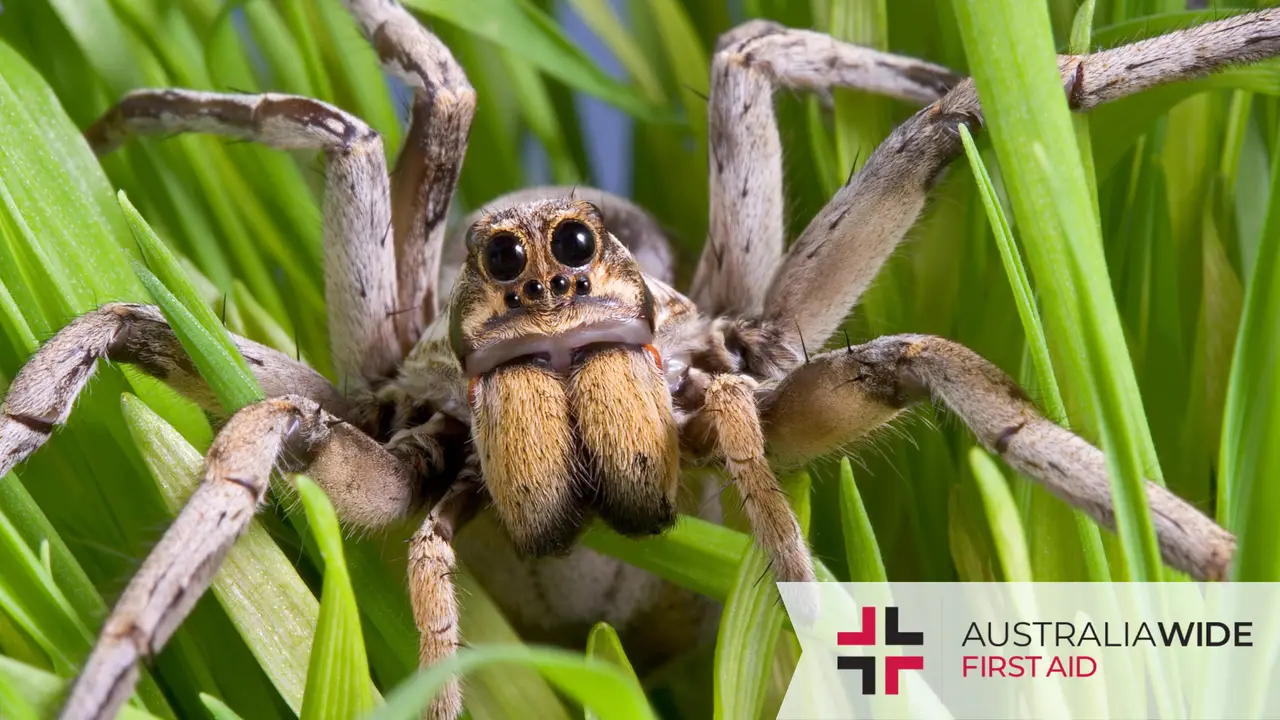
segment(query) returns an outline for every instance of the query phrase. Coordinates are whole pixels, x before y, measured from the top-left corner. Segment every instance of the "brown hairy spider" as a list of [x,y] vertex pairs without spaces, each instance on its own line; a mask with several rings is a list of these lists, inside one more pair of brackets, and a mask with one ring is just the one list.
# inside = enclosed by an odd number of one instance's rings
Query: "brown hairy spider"
[[[634,568],[573,545],[585,522],[595,515],[624,534],[651,535],[670,527],[683,506],[677,500],[681,464],[722,464],[736,485],[754,534],[781,582],[815,579],[809,552],[771,467],[801,464],[853,442],[917,402],[934,398],[958,415],[986,448],[1109,528],[1115,525],[1103,453],[1047,419],[1008,376],[970,350],[938,337],[901,334],[809,357],[803,341],[819,346],[831,336],[919,215],[931,186],[961,148],[957,128],[983,122],[974,86],[943,68],[835,41],[826,35],[755,21],[722,36],[710,74],[710,234],[688,296],[673,289],[669,247],[654,221],[628,201],[597,191],[542,188],[507,196],[468,220],[465,234],[446,235],[445,221],[476,104],[473,91],[448,49],[392,0],[345,1],[388,70],[415,90],[410,129],[394,177],[387,173],[380,137],[358,119],[317,100],[276,94],[242,95],[176,90],[134,91],[85,133],[97,153],[108,153],[134,134],[215,133],[288,149],[322,149],[328,161],[324,222],[328,319],[337,373],[360,380],[346,395],[299,362],[244,338],[235,340],[269,399],[230,416],[208,451],[203,482],[139,570],[107,621],[62,713],[67,719],[112,716],[136,685],[138,659],[157,653],[194,604],[264,498],[272,470],[305,471],[323,486],[345,523],[370,530],[426,512],[410,548],[409,585],[425,666],[452,654],[460,642],[451,576],[456,531],[461,554],[528,637],[565,640],[604,618],[630,634],[628,649],[660,652],[707,620],[698,601]],[[77,319],[50,339],[16,376],[0,415],[0,476],[37,449],[62,422],[101,358],[134,365],[217,413],[218,405],[155,307],[111,303]],[[850,86],[928,105],[897,128],[789,247],[784,242],[781,150],[771,97],[776,87],[822,89]],[[1280,11],[1265,10],[1058,62],[1071,107],[1082,110],[1157,85],[1280,54]],[[1165,562],[1200,579],[1224,578],[1235,548],[1234,538],[1188,504],[1149,482],[1148,500]],[[452,719],[462,711],[457,682],[435,699],[429,716]],[[466,252],[458,270],[440,261],[450,251]]]

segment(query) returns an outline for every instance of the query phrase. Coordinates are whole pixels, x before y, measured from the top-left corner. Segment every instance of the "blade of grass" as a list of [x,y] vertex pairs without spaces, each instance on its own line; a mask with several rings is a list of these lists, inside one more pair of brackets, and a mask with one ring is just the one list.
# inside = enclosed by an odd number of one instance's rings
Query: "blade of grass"
[[1280,505],[1280,491],[1273,480],[1280,475],[1280,413],[1280,335],[1275,330],[1280,327],[1280,151],[1273,149],[1269,206],[1261,243],[1245,292],[1245,298],[1229,376],[1225,416],[1219,453],[1219,517],[1227,527],[1237,532],[1239,544],[1231,578],[1242,581],[1274,581],[1280,578],[1280,525],[1274,521],[1274,509]]
[[877,540],[855,481],[848,457],[843,457],[840,462],[839,473],[840,502],[843,534],[851,582],[883,583],[889,582]]
[[306,476],[296,476],[295,482],[313,534],[324,558],[325,574],[315,640],[312,645],[301,714],[302,720],[313,720],[330,717],[354,717],[370,710],[374,705],[374,690],[371,684],[360,621],[343,551],[342,536],[335,511],[321,488]]
[[[89,652],[93,637],[44,567],[35,551],[26,543],[15,525],[6,515],[0,513],[0,569],[0,607],[49,657],[56,672],[63,675],[74,674],[78,660]],[[16,483],[17,479],[11,473],[2,480],[7,483]]]
[[[1107,274],[1097,222],[1062,90],[1045,7],[1011,0],[966,0],[954,4],[962,35],[1011,198],[1045,308],[1050,349],[1066,380],[1066,404],[1077,425],[1102,438],[1110,469],[1118,529],[1131,581],[1154,580],[1164,576],[1143,486],[1147,471],[1159,481],[1161,476]],[[1045,148],[1053,149],[1050,161]]]
[[515,665],[536,669],[569,697],[594,711],[601,720],[651,720],[655,717],[644,695],[624,672],[610,663],[557,649],[491,645],[486,647],[462,650],[455,656],[421,672],[388,695],[386,705],[369,716],[367,720],[418,720],[427,703],[452,675],[465,676],[481,668],[494,666]]
[[[668,122],[672,118],[665,109],[646,100],[633,89],[614,79],[593,63],[539,7],[524,0],[476,0],[463,4],[442,0],[406,0],[403,4],[410,9],[445,21],[474,34],[509,48],[534,66],[571,86],[612,104],[638,118],[658,122]],[[520,42],[510,43],[511,38],[520,38]]]
[[[475,720],[498,720],[525,715],[548,720],[569,720],[571,716],[546,678],[531,665],[488,665],[475,670],[465,681],[465,702],[468,711]],[[455,579],[458,596],[464,599],[460,611],[461,633],[466,642],[475,647],[520,647],[520,639],[489,595],[464,567],[460,567]]]
[[214,720],[241,720],[240,716],[219,699],[205,693],[200,693],[200,699]]
[[[39,717],[51,717],[58,705],[64,698],[67,681],[57,676],[17,662],[4,656],[0,656],[0,673],[11,686],[19,692],[23,700],[33,708]],[[118,720],[157,720],[156,716],[129,706],[124,706],[118,716]],[[10,717],[6,712],[3,717]]]
[[[617,633],[608,623],[598,622],[592,629],[587,639],[586,652],[587,657],[601,660],[612,664],[620,668],[633,683],[636,689],[643,691],[633,668],[623,648]],[[585,720],[598,720],[597,714],[588,708],[585,712]]]
[[651,103],[660,104],[664,102],[665,94],[656,74],[635,39],[619,19],[607,0],[568,0],[570,6],[577,12],[596,35],[606,44],[630,77],[637,85],[642,95]]
[[35,708],[23,697],[11,678],[0,672],[0,715],[11,720],[40,720]]
[[210,307],[202,300],[196,287],[186,276],[175,257],[154,233],[121,191],[119,195],[120,206],[148,265],[146,269],[138,267],[138,275],[160,306],[195,365],[229,413],[263,398],[262,391],[228,333]]
[[[753,544],[745,552],[738,568],[733,587],[726,601],[719,628],[715,657],[714,718],[755,718],[761,715],[785,618],[768,557],[758,545]],[[811,480],[808,473],[802,472],[785,485],[803,534],[807,537],[809,525]]]
[[[1078,145],[1081,152],[1081,159],[1089,189],[1089,195],[1093,202],[1096,217],[1098,213],[1098,191],[1089,121],[1086,115],[1073,115],[1072,120]],[[1097,0],[1084,0],[1076,11],[1071,30],[1069,52],[1073,54],[1087,54],[1090,50],[1092,39],[1092,29]]]
[[685,587],[722,601],[729,595],[742,554],[751,542],[748,536],[721,525],[681,514],[674,529],[661,536],[639,540],[617,534],[601,523],[592,523],[582,539],[585,545],[643,568]]
[[[1049,417],[1060,423],[1067,423],[1067,414],[1050,357],[1044,330],[1025,269],[1007,218],[1000,204],[994,185],[967,127],[961,126],[961,136],[997,245],[1004,270],[1014,294],[1017,310],[1027,341],[1027,345],[1037,377],[1042,402]],[[1032,488],[1031,512],[1038,518],[1034,531],[1040,541],[1033,544],[1048,551],[1037,557],[1047,562],[1051,557],[1056,567],[1061,567],[1065,523],[1060,522],[1064,507],[1039,486]],[[1072,512],[1080,553],[1089,580],[1096,582],[1109,580],[1110,576],[1099,528],[1078,510]],[[1067,580],[1060,571],[1040,578],[1045,581],[1052,578]],[[1041,508],[1048,510],[1049,518],[1037,511]],[[1080,128],[1077,124],[1076,131],[1079,138]]]
[[980,492],[999,558],[1003,582],[1029,582],[1033,580],[1029,555],[1022,523],[1014,501],[1003,474],[988,454],[979,447],[973,446],[968,453],[968,459]]

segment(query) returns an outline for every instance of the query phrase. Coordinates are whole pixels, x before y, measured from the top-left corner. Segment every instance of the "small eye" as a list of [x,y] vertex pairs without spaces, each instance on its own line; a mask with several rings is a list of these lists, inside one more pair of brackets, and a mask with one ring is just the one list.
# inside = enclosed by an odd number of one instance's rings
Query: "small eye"
[[587,264],[594,256],[596,244],[595,237],[589,228],[582,223],[572,220],[568,220],[557,226],[552,233],[551,249],[556,260],[568,267],[579,267]]
[[516,279],[526,266],[526,255],[524,247],[514,235],[507,233],[503,233],[494,236],[489,240],[484,252],[484,262],[486,271],[491,278],[500,282],[506,282]]

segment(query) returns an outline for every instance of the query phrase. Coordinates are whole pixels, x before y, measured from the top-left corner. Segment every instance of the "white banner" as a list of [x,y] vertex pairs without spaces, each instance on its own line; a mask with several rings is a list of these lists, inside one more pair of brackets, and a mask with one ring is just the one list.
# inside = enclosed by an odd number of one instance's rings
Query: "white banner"
[[1205,719],[1280,718],[1280,583],[894,583],[886,584],[782,583],[778,587],[804,650],[778,716],[787,719],[868,718],[1049,719],[1120,718]]

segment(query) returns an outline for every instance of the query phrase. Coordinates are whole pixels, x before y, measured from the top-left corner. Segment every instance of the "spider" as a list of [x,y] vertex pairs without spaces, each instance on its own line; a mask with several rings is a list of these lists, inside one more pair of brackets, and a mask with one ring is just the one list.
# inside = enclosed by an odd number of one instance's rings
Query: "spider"
[[[407,139],[394,175],[387,173],[381,140],[363,121],[321,101],[278,94],[244,95],[173,89],[133,91],[84,133],[100,155],[138,134],[214,133],[287,149],[320,149],[327,158],[324,223],[328,323],[337,373],[361,380],[345,393],[301,363],[247,339],[234,339],[269,398],[227,418],[208,451],[202,483],[125,590],[70,694],[63,718],[110,717],[133,692],[139,659],[158,652],[207,586],[227,551],[263,502],[273,470],[305,471],[324,487],[344,523],[367,530],[426,515],[411,541],[408,584],[425,666],[451,655],[460,642],[452,580],[455,533],[483,583],[503,586],[504,609],[551,634],[605,615],[620,627],[680,602],[656,579],[574,545],[584,523],[595,516],[622,533],[643,536],[664,532],[677,518],[682,466],[709,465],[726,469],[777,581],[813,581],[813,562],[773,468],[801,464],[850,444],[916,403],[932,399],[950,408],[990,451],[1110,529],[1114,524],[1105,459],[1097,448],[1044,417],[1024,392],[994,365],[956,343],[934,336],[896,335],[812,355],[835,331],[920,214],[930,189],[961,148],[958,126],[983,123],[974,85],[941,67],[836,41],[826,35],[753,20],[721,36],[714,58],[709,99],[711,208],[709,237],[687,295],[672,288],[671,252],[656,222],[625,199],[590,189],[538,188],[500,198],[449,234],[445,222],[475,106],[475,94],[448,49],[393,0],[345,0],[388,71],[402,78],[415,93]],[[217,413],[217,403],[156,308],[112,302],[71,322],[41,347],[15,377],[0,414],[0,476],[33,452],[64,422],[100,359],[132,364]],[[771,97],[779,87],[822,91],[833,86],[851,87],[928,105],[894,130],[788,248],[784,241],[781,147]],[[1279,11],[1266,9],[1089,55],[1060,57],[1059,66],[1070,106],[1079,111],[1160,84],[1280,54]],[[1235,538],[1183,501],[1150,482],[1146,490],[1164,561],[1200,579],[1221,579],[1229,570]],[[454,718],[462,711],[462,692],[456,680],[432,701],[430,718]],[[449,252],[461,256],[456,268],[440,266]]]

